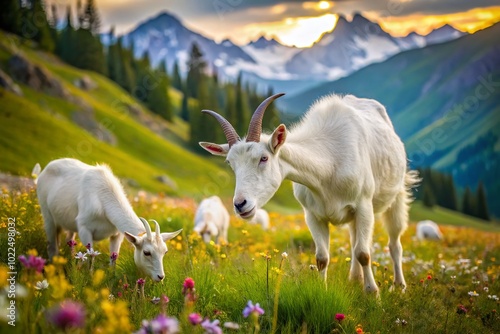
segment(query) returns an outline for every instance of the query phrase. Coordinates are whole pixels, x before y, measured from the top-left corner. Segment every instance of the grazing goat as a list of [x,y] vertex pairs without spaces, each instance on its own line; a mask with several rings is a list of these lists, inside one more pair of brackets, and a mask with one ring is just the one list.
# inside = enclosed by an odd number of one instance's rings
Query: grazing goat
[[211,238],[214,237],[217,244],[221,238],[223,242],[227,243],[227,235],[230,217],[227,210],[218,196],[212,196],[201,201],[198,207],[195,215],[194,230],[197,233],[201,236],[206,243],[210,242]]
[[352,256],[350,278],[364,280],[364,289],[368,292],[379,292],[371,268],[370,248],[375,220],[374,215],[378,213],[384,214],[389,235],[389,247],[394,266],[394,283],[405,288],[405,282],[402,270],[402,248],[400,237],[407,226],[408,214],[408,205],[411,200],[409,189],[418,182],[417,174],[411,171],[407,172],[407,159],[403,143],[397,135],[384,107],[375,100],[357,98],[351,95],[343,96],[331,95],[324,97],[312,105],[299,124],[289,130],[281,123],[271,135],[262,134],[262,118],[265,110],[272,101],[285,94],[276,94],[263,101],[253,114],[246,139],[241,140],[231,124],[220,115],[210,110],[202,111],[216,118],[226,134],[227,144],[200,142],[201,146],[214,155],[226,156],[226,160],[235,173],[236,183],[233,202],[236,213],[244,219],[251,219],[257,210],[269,201],[278,189],[284,179],[293,181],[294,195],[303,206],[306,221],[315,243],[317,266],[326,283],[329,260],[329,223],[336,225],[350,222],[350,233]]
[[419,222],[418,221],[416,228],[416,235],[418,240],[442,240],[443,236],[440,230],[438,225],[434,222],[430,220],[424,220]]
[[257,209],[254,216],[250,221],[250,222],[259,224],[261,225],[263,230],[267,230],[269,227],[270,220],[269,215],[266,210],[262,209]]
[[134,258],[136,265],[155,281],[161,281],[164,277],[163,258],[167,251],[165,241],[173,238],[179,234],[182,230],[170,233],[160,233],[159,224],[155,221],[156,228],[154,236],[148,222],[143,218],[138,218],[127,199],[119,181],[105,165],[90,166],[78,160],[66,158],[51,161],[37,178],[37,193],[44,221],[48,242],[48,253],[50,259],[59,252],[58,235],[61,230],[66,230],[70,239],[74,238],[77,231],[82,244],[92,246],[94,241],[110,238],[110,252],[118,254],[124,235],[130,243],[135,247]]

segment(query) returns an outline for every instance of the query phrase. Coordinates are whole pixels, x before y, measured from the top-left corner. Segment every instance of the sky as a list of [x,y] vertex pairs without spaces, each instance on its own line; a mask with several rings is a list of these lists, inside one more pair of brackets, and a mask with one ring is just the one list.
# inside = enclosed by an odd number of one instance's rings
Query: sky
[[[163,10],[176,16],[189,28],[219,42],[228,38],[237,44],[242,45],[263,35],[269,38],[274,37],[283,44],[307,47],[313,44],[324,33],[334,29],[339,14],[349,17],[358,11],[371,20],[379,23],[383,29],[395,36],[404,36],[413,31],[426,35],[433,29],[448,23],[461,31],[473,32],[500,21],[500,0],[356,0],[322,1],[268,0],[96,0],[97,7],[101,16],[102,30],[107,31],[111,26],[115,26],[115,32],[120,34],[129,32],[141,22],[156,15]],[[57,3],[61,8],[69,3],[75,4],[77,0],[47,0],[48,3]]]

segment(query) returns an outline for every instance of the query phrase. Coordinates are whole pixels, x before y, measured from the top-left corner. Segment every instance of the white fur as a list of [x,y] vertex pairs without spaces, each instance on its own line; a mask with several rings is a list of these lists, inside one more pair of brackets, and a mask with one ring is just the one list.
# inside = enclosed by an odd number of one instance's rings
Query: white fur
[[371,268],[370,248],[374,223],[374,214],[384,213],[389,237],[389,246],[394,265],[395,284],[405,287],[402,269],[402,249],[400,237],[407,225],[410,198],[408,189],[418,182],[416,172],[406,172],[407,159],[403,143],[395,132],[384,107],[376,101],[349,96],[328,95],[313,104],[300,123],[288,131],[284,125],[277,126],[272,135],[262,135],[259,143],[240,140],[229,149],[227,144],[221,145],[206,143],[199,144],[213,154],[224,155],[234,171],[236,178],[234,201],[238,215],[246,219],[251,219],[257,210],[269,201],[285,178],[294,182],[294,194],[304,208],[306,221],[316,245],[316,258],[319,269],[326,282],[329,255],[329,223],[336,225],[350,222],[352,257],[350,278],[364,280],[365,291],[378,291]]
[[269,215],[266,210],[262,209],[258,209],[257,211],[256,209],[255,215],[251,220],[252,223],[256,223],[261,225],[263,230],[267,230],[269,228],[270,220]]
[[137,217],[126,197],[119,181],[107,166],[103,165],[90,166],[78,160],[66,158],[51,161],[40,174],[37,180],[37,193],[44,221],[48,242],[49,259],[58,254],[58,235],[61,230],[68,230],[68,239],[74,239],[76,232],[84,245],[88,244],[92,247],[94,241],[110,238],[110,252],[118,253],[122,242],[125,235],[135,248],[134,258],[136,265],[154,280],[159,282],[165,276],[163,266],[163,257],[167,250],[165,241],[174,237],[182,231],[170,233],[160,233],[158,225],[156,233],[148,237],[145,224]]
[[212,196],[201,201],[196,211],[194,225],[194,231],[204,238],[204,242],[209,242],[213,237],[218,244],[221,238],[223,242],[227,243],[227,236],[230,218],[227,210],[218,196]]
[[416,230],[416,235],[418,240],[442,240],[443,236],[440,230],[438,225],[434,222],[430,220],[425,220],[417,223]]

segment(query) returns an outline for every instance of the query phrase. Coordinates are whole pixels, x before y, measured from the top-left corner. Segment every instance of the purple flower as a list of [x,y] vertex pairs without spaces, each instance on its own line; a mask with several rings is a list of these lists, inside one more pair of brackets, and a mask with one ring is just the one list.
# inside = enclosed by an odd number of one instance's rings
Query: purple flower
[[202,327],[205,331],[205,333],[212,334],[223,334],[222,330],[219,326],[219,320],[215,320],[212,322],[211,323],[209,319],[205,319],[201,324]]
[[48,311],[47,315],[47,319],[50,323],[59,328],[64,330],[71,328],[83,328],[85,324],[85,310],[83,305],[77,302],[70,300],[65,300],[58,305]]
[[469,311],[461,304],[460,303],[457,307],[457,309],[456,313],[459,314],[465,314]]
[[77,242],[75,240],[71,239],[67,242],[67,244],[72,250],[77,244]]
[[89,242],[86,246],[87,250],[90,250],[92,248],[90,243]]
[[193,325],[197,325],[201,323],[203,320],[203,319],[200,314],[196,313],[190,313],[188,317],[189,322]]
[[243,311],[243,316],[246,318],[251,314],[261,315],[264,314],[264,310],[260,307],[259,303],[256,303],[254,306],[252,302],[253,301],[248,301],[247,305]]
[[339,322],[343,321],[345,319],[345,315],[341,313],[337,313],[335,316],[335,320],[337,320]]
[[43,271],[46,260],[40,257],[31,255],[29,255],[27,259],[26,256],[22,255],[18,258],[22,265],[28,269],[35,269],[37,273],[41,273]]
[[137,283],[139,287],[144,285],[145,283],[145,279],[141,278],[140,277],[137,281]]
[[164,333],[172,334],[175,333],[179,333],[179,324],[177,319],[173,318],[166,317],[165,315],[161,314],[160,314],[148,324],[150,331],[146,331],[149,333],[157,334]]
[[118,256],[119,255],[115,252],[112,252],[110,256],[110,260],[113,262],[117,260]]

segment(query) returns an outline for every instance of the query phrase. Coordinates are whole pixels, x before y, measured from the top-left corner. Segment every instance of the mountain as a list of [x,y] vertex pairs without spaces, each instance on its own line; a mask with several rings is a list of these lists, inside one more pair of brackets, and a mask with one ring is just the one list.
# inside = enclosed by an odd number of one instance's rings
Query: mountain
[[355,14],[350,22],[341,14],[334,30],[323,35],[319,41],[310,48],[304,49],[298,53],[285,65],[285,69],[288,73],[302,77],[306,76],[321,79],[334,80],[372,63],[382,61],[393,55],[402,51],[444,42],[460,37],[464,34],[448,25],[432,31],[428,36],[422,36],[416,33],[412,33],[405,37],[393,37],[382,29],[378,24],[367,19],[360,14]]
[[[383,31],[378,24],[370,21],[360,14],[355,14],[350,22],[344,16],[340,16],[336,26],[332,32],[324,34],[320,40],[310,48],[302,49],[282,45],[274,39],[262,37],[242,47],[237,46],[228,39],[218,43],[185,27],[176,16],[163,12],[157,16],[139,24],[134,30],[124,36],[126,45],[133,43],[136,56],[141,56],[147,51],[154,66],[165,59],[170,69],[176,59],[182,71],[186,71],[186,64],[193,41],[199,45],[209,66],[216,67],[220,76],[235,79],[240,71],[244,78],[253,82],[261,92],[272,86],[275,91],[290,90],[294,92],[304,90],[322,82],[344,76],[371,63],[382,61],[403,50],[418,48],[457,37],[460,33],[449,26],[445,26],[433,32],[428,36],[413,34],[403,38],[395,38]],[[109,37],[103,36],[103,41],[108,41]]]
[[430,166],[453,174],[459,187],[470,186],[474,188],[481,179],[487,187],[490,210],[500,217],[500,207],[493,201],[500,196],[500,153],[500,46],[497,39],[500,34],[500,23],[486,29],[449,42],[402,52],[381,63],[370,65],[344,78],[317,86],[301,93],[286,97],[280,101],[281,108],[298,117],[307,109],[312,102],[321,96],[332,92],[376,99],[385,105],[398,133],[405,142],[412,166]]
[[147,51],[154,66],[165,59],[170,69],[176,59],[178,59],[181,70],[185,70],[185,65],[188,58],[193,43],[196,42],[201,49],[207,62],[210,67],[215,66],[229,71],[229,69],[241,62],[255,64],[254,59],[245,52],[238,46],[227,40],[217,43],[210,39],[188,29],[182,24],[178,18],[166,12],[162,12],[161,14],[140,24],[132,31],[124,36],[125,44],[133,43],[135,56],[141,56]]

